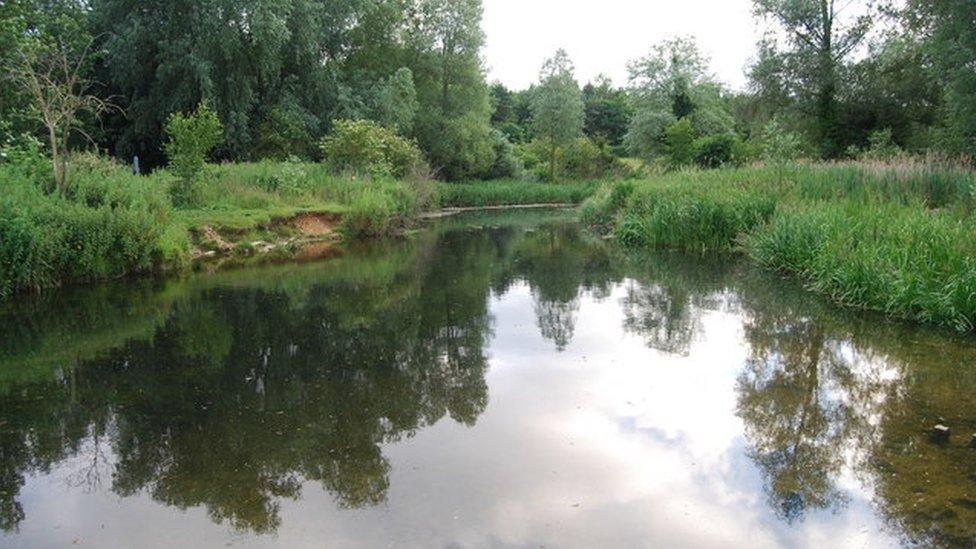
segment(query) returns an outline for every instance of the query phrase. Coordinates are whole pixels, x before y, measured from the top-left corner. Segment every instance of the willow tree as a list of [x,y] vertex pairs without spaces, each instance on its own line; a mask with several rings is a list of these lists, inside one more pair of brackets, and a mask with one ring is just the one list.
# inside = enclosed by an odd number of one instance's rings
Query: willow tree
[[559,147],[567,145],[582,134],[585,116],[582,95],[578,84],[574,77],[574,67],[566,52],[560,48],[554,56],[546,61],[540,73],[540,83],[534,93],[532,104],[532,123],[536,137],[544,141],[549,151],[549,177],[552,182],[556,180],[557,154]]
[[754,0],[754,10],[757,15],[773,22],[787,37],[787,47],[784,53],[789,74],[788,78],[797,83],[796,92],[812,106],[816,135],[823,154],[828,157],[837,156],[841,151],[838,126],[838,105],[839,69],[844,61],[865,39],[874,22],[875,2],[868,0]]
[[733,129],[734,121],[722,96],[722,89],[708,71],[708,60],[701,52],[696,42],[692,38],[678,37],[656,43],[647,55],[628,63],[630,96],[634,113],[629,123],[625,140],[627,147],[635,154],[646,158],[662,152],[667,129],[682,119],[688,119],[695,137],[729,132]]

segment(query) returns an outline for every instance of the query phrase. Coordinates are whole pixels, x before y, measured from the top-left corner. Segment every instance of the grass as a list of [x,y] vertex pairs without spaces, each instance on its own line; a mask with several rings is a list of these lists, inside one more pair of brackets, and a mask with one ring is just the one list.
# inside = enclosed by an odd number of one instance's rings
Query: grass
[[339,229],[347,238],[358,239],[401,233],[423,212],[445,206],[489,206],[546,203],[580,203],[599,187],[595,182],[551,185],[510,181],[458,184],[392,180],[334,174],[327,165],[301,162],[264,162],[209,165],[191,188],[190,200],[175,207],[167,192],[175,178],[164,169],[146,177],[134,176],[129,169],[102,157],[84,154],[72,158],[70,192],[63,197],[53,192],[46,161],[42,156],[20,164],[0,163],[0,299],[22,290],[38,290],[71,281],[109,279],[137,272],[186,269],[196,250],[226,248],[226,242],[242,242],[241,251],[253,240],[276,240],[295,230],[280,222],[308,212],[341,220]]
[[851,164],[793,166],[785,171],[758,168],[704,172],[696,171],[678,172],[647,181],[605,186],[582,207],[584,221],[630,246],[704,251],[739,250],[767,268],[798,276],[810,288],[845,306],[881,311],[889,316],[948,326],[964,332],[976,328],[976,216],[974,212],[976,177],[972,172],[950,167],[908,163],[899,165]]
[[438,183],[437,190],[440,204],[445,207],[480,207],[533,204],[579,204],[592,195],[600,186],[598,182],[581,182],[548,184],[506,180],[463,183]]
[[208,166],[205,174],[197,184],[192,205],[175,208],[166,192],[173,179],[164,169],[148,177],[134,176],[127,168],[95,155],[79,155],[72,159],[70,190],[64,197],[51,190],[51,181],[33,165],[0,164],[0,299],[19,291],[59,286],[62,282],[113,278],[132,273],[188,266],[194,246],[194,236],[208,227],[230,238],[274,230],[276,222],[303,213],[327,213],[343,219],[340,229],[351,238],[383,235],[400,231],[437,197],[432,184],[336,176],[320,164],[289,162],[265,162]]

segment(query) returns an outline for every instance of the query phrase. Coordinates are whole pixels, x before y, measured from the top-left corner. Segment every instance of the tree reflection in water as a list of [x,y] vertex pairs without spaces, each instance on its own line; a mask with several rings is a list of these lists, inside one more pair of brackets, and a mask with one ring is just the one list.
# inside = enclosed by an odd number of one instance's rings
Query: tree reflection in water
[[924,431],[942,416],[958,434],[976,432],[976,347],[971,339],[881,321],[869,315],[842,313],[788,284],[721,257],[705,258],[671,254],[625,255],[570,223],[531,224],[503,223],[473,230],[449,221],[439,230],[425,231],[407,242],[369,246],[327,263],[231,271],[166,283],[147,281],[16,300],[0,312],[0,529],[14,531],[26,516],[19,496],[27,476],[72,467],[67,483],[84,490],[110,489],[122,497],[141,493],[179,509],[203,506],[214,520],[251,532],[274,532],[279,526],[282,500],[299,498],[309,482],[321,484],[341,507],[358,508],[383,503],[389,490],[391,467],[381,448],[445,419],[473,426],[488,405],[486,346],[494,333],[489,297],[523,284],[531,291],[539,332],[561,352],[572,343],[583,302],[621,295],[623,329],[660,352],[685,356],[708,334],[705,315],[721,310],[739,322],[749,358],[737,367],[737,412],[771,507],[784,521],[801,522],[811,512],[845,505],[841,478],[856,477],[872,492],[879,514],[912,542],[968,544],[976,541],[976,454],[958,436],[948,447],[929,443]]

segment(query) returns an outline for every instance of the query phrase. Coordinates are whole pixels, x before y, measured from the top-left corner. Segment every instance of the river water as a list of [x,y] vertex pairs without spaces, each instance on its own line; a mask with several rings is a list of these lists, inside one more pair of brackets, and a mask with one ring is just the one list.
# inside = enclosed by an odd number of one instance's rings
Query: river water
[[[795,285],[731,257],[627,253],[587,233],[564,212],[465,215],[444,219],[405,239],[355,246],[328,260],[202,272],[181,279],[129,281],[21,297],[0,307],[0,546],[13,547],[753,547],[859,547],[976,544],[976,449],[968,448],[976,427],[976,339],[841,311]],[[948,442],[937,442],[928,431],[939,422],[952,429]]]

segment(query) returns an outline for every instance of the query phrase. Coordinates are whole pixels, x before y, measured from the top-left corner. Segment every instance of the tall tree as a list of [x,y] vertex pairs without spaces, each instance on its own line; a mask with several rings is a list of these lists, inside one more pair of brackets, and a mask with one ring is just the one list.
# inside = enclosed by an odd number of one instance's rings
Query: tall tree
[[838,92],[840,68],[849,55],[863,42],[874,21],[875,11],[872,0],[849,0],[845,2],[834,0],[754,0],[754,10],[757,15],[771,21],[786,35],[788,46],[784,53],[787,57],[787,66],[798,84],[797,91],[803,95],[812,94],[809,101],[815,122],[815,136],[825,157],[837,157],[842,151],[838,125]]
[[558,148],[567,144],[582,134],[584,119],[584,106],[579,86],[574,77],[574,67],[567,53],[560,48],[554,56],[546,61],[540,73],[540,83],[535,92],[532,105],[532,120],[536,137],[545,141],[549,151],[549,177],[552,182],[556,180],[557,153]]
[[634,111],[624,142],[634,154],[645,157],[653,156],[661,151],[666,129],[682,118],[688,118],[696,137],[731,131],[735,123],[723,98],[721,87],[708,72],[708,61],[701,53],[696,42],[689,38],[673,38],[656,44],[647,56],[628,63],[630,75],[630,93]]
[[365,6],[365,0],[296,0],[282,1],[243,0],[91,0],[94,34],[102,39],[101,46],[105,53],[99,75],[113,84],[113,91],[123,98],[129,119],[110,121],[115,129],[113,148],[122,156],[141,154],[152,164],[161,163],[162,128],[169,113],[190,110],[204,98],[214,107],[226,129],[226,140],[221,153],[224,157],[245,158],[265,114],[285,103],[293,111],[300,111],[311,126],[327,119],[336,102],[336,70],[346,54],[347,37]]
[[480,53],[484,42],[484,34],[481,28],[482,0],[418,0],[416,13],[407,29],[408,49],[415,78],[419,110],[416,122],[415,135],[431,161],[446,179],[463,179],[480,176],[490,170],[495,159],[490,126],[491,106]]
[[944,98],[943,122],[946,131],[941,144],[949,153],[976,156],[976,4],[970,0],[910,0],[904,13],[910,25],[924,37],[933,70],[930,76],[941,84]]
[[582,92],[584,101],[585,115],[584,133],[589,137],[599,141],[603,141],[613,146],[621,145],[631,117],[631,110],[628,98],[625,90],[615,87],[610,79],[604,75],[600,75],[596,80],[585,85]]

